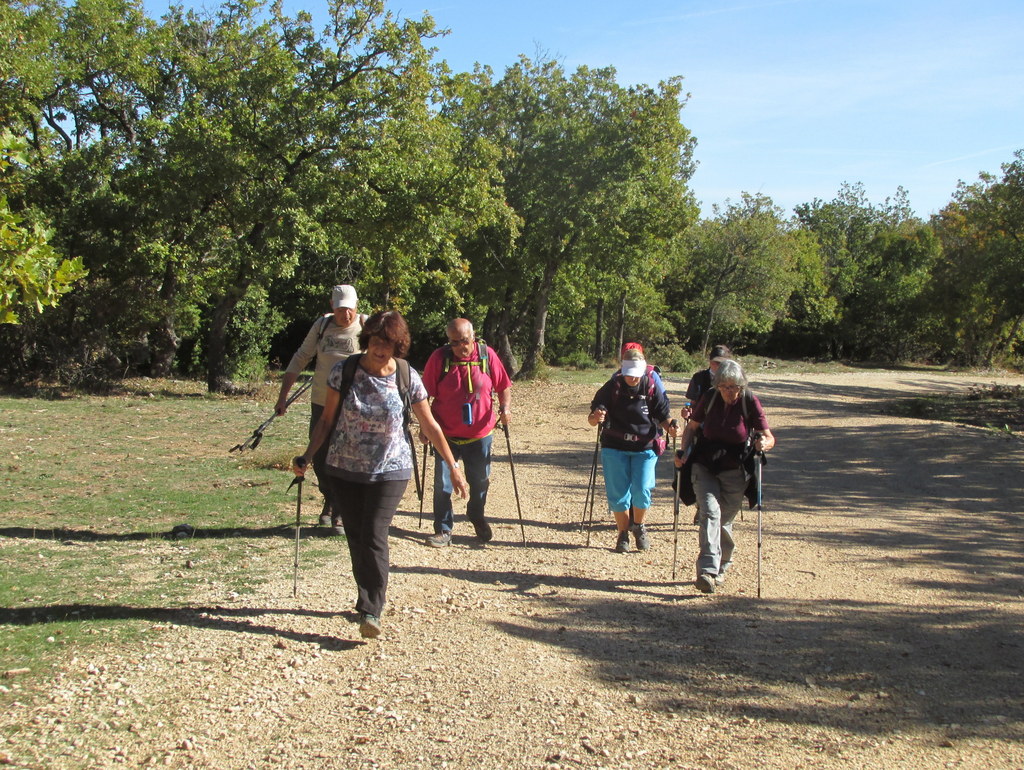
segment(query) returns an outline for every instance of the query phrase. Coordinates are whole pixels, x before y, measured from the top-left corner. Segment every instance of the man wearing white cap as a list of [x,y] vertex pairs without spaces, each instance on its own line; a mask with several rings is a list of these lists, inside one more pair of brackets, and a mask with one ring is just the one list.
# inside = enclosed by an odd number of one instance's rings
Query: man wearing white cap
[[[328,375],[335,364],[345,360],[350,355],[359,351],[358,339],[365,317],[357,313],[357,293],[352,285],[338,285],[333,287],[331,299],[332,313],[324,315],[313,324],[300,347],[293,356],[284,374],[278,400],[275,409],[276,414],[282,415],[286,412],[288,395],[300,374],[315,355],[316,361],[311,392],[310,434],[322,414],[325,402]],[[343,534],[340,517],[333,516],[326,498],[319,520],[319,525],[325,528],[330,527],[333,534]],[[329,442],[324,442],[311,460],[319,484],[325,477],[326,454]]]

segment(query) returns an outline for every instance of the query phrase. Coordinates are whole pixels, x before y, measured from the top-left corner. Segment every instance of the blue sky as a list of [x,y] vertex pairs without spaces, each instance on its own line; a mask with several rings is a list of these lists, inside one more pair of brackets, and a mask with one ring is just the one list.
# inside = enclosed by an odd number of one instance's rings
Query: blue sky
[[[995,174],[1024,146],[1024,2],[1017,0],[689,0],[632,2],[601,0],[387,0],[394,14],[417,17],[426,12],[451,33],[437,42],[438,55],[458,71],[470,70],[476,62],[491,66],[498,76],[522,54],[557,58],[566,68],[615,66],[620,84],[653,84],[679,74],[690,97],[681,118],[696,137],[698,169],[690,183],[705,213],[744,192],[763,193],[786,211],[817,198],[831,200],[844,182],[863,183],[869,200],[878,204],[904,186],[915,211],[925,218],[949,202],[960,180],[975,182],[981,170]],[[291,1],[285,11],[301,7],[318,16],[326,0]]]
[[832,199],[843,182],[863,183],[869,200],[878,204],[904,186],[915,211],[926,218],[950,201],[959,180],[974,182],[981,170],[996,174],[1024,144],[1024,4],[1018,0],[929,0],[720,0],[613,2],[602,0],[436,0],[418,0],[422,8],[392,2],[391,9],[409,16],[425,11],[452,34],[438,42],[439,56],[461,71],[478,62],[490,65],[498,75],[521,54],[547,53],[571,70],[581,65],[616,67],[620,84],[654,83],[680,74],[691,97],[682,112],[683,122],[697,138],[696,158],[699,164],[691,183],[704,211],[746,192],[766,194],[786,210],[815,198]]

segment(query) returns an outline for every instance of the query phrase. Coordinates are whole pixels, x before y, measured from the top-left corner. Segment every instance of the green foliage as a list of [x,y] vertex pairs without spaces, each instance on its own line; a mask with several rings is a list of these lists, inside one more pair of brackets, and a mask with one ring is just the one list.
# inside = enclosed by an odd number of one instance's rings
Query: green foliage
[[499,351],[518,345],[526,351],[520,376],[534,376],[548,344],[549,323],[556,354],[584,346],[585,331],[579,330],[598,296],[618,298],[633,284],[656,281],[669,244],[693,217],[694,207],[685,185],[691,171],[692,139],[679,121],[682,92],[678,78],[661,84],[657,89],[643,86],[628,89],[617,85],[614,70],[581,67],[569,75],[556,61],[536,62],[523,57],[495,83],[486,69],[475,74],[476,97],[454,115],[467,134],[475,134],[499,148],[502,191],[514,220],[480,232],[465,243],[473,278],[471,286],[482,305],[495,313],[495,338]]
[[52,232],[45,229],[37,222],[31,222],[11,211],[6,193],[20,188],[14,181],[16,166],[28,163],[25,142],[14,138],[8,131],[0,134],[0,324],[17,324],[24,313],[42,313],[45,308],[56,306],[62,296],[71,290],[74,284],[86,275],[80,258],[63,259],[49,243]]
[[667,372],[691,374],[701,369],[707,368],[707,360],[706,356],[687,351],[680,345],[673,343],[665,343],[646,349],[647,357],[650,362],[659,366],[662,370]]
[[583,371],[595,369],[599,366],[591,356],[584,352],[580,351],[575,351],[562,357],[554,363],[560,366]]
[[931,330],[940,347],[955,360],[970,365],[990,365],[1011,355],[1024,338],[1024,298],[1020,289],[1024,282],[1024,178],[1024,150],[1017,150],[1012,162],[1003,165],[1002,179],[984,173],[974,185],[961,184],[954,199],[932,222],[942,246],[942,256],[934,270],[930,298],[932,307]]
[[715,340],[739,340],[767,332],[786,312],[789,300],[801,279],[799,268],[804,254],[814,246],[794,231],[782,217],[782,212],[765,196],[744,194],[740,203],[730,203],[723,209],[715,207],[715,218],[701,222],[686,232],[683,243],[684,259],[677,261],[665,284],[665,290],[673,307],[679,314],[679,338],[698,341],[700,350],[706,351]]

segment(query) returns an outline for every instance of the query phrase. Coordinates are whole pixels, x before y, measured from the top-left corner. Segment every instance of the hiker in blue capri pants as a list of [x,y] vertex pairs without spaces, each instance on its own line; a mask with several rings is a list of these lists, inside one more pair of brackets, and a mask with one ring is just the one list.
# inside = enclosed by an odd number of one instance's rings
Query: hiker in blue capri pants
[[[591,426],[604,425],[601,435],[601,455],[608,505],[615,518],[617,531],[616,552],[625,553],[630,550],[630,530],[634,536],[637,550],[644,551],[650,547],[645,518],[651,503],[651,493],[655,485],[655,468],[659,452],[664,450],[664,442],[659,435],[659,425],[668,435],[676,436],[677,426],[669,421],[670,407],[664,390],[655,386],[648,374],[646,361],[639,351],[631,349],[624,352],[621,369],[595,394],[588,419]],[[631,527],[629,510],[633,508],[633,523]]]

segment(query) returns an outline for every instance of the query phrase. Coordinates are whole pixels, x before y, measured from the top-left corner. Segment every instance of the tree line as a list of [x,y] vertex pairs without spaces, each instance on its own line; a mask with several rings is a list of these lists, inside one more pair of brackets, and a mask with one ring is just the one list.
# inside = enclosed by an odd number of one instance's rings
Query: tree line
[[209,12],[173,7],[158,21],[147,16],[140,0],[3,1],[0,12],[0,193],[0,350],[8,381],[50,378],[76,384],[129,374],[203,376],[212,392],[229,390],[235,380],[262,376],[271,357],[286,358],[339,282],[357,285],[363,311],[395,307],[408,316],[423,357],[439,342],[448,317],[469,316],[519,378],[535,375],[545,362],[581,365],[610,356],[625,338],[643,341],[667,368],[691,366],[690,354],[717,342],[768,355],[898,361],[928,359],[976,366],[1019,359],[1024,311],[1024,150],[994,174],[957,188],[946,208],[926,222],[912,215],[903,189],[878,205],[855,183],[784,213],[768,196],[744,194],[702,218],[690,187],[697,142],[682,121],[686,100],[681,76],[651,85],[620,86],[614,68],[566,68],[547,57],[522,58],[499,75],[479,64],[472,72],[452,72],[430,46],[442,32],[430,18],[397,18],[378,0],[332,0],[322,29],[303,11],[292,17],[258,0],[232,0]]

